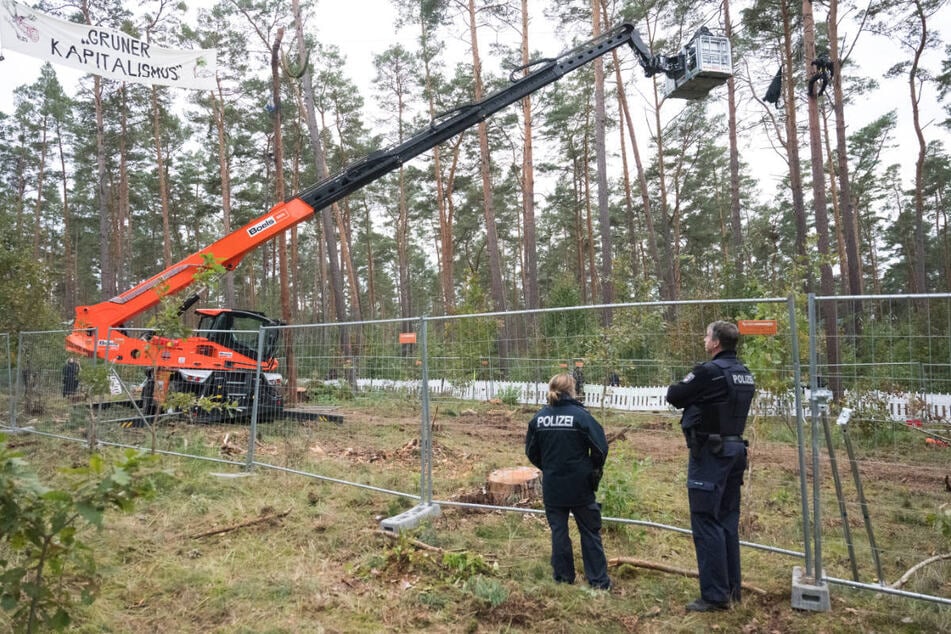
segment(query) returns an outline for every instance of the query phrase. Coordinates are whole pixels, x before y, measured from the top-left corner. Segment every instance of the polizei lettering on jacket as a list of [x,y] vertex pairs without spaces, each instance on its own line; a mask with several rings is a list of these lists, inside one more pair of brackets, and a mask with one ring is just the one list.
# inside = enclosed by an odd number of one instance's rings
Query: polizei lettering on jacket
[[537,418],[537,425],[540,427],[567,427],[569,428],[574,426],[574,415],[544,415]]
[[735,384],[750,385],[754,385],[754,377],[749,374],[739,374],[735,373],[732,375],[733,383]]
[[261,232],[272,226],[274,226],[277,222],[273,216],[269,216],[256,224],[252,226],[247,229],[248,234],[252,237]]

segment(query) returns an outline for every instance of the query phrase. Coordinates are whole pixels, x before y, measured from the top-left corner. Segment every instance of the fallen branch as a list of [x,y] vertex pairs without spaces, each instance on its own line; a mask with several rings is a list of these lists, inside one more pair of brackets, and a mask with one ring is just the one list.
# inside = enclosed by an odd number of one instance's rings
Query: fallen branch
[[206,537],[229,532],[283,518],[289,514],[292,510],[288,510],[280,513],[263,516],[238,524],[197,534],[191,536],[191,539],[198,539]]
[[445,550],[431,545],[416,539],[408,537],[399,533],[379,529],[374,532],[385,536],[393,540],[404,539],[412,545],[420,549],[438,553],[442,553],[446,552]]
[[951,553],[944,553],[929,558],[913,566],[895,582],[888,587],[895,589],[899,589],[911,578],[914,573],[926,566],[941,560],[951,559]]
[[[609,560],[608,564],[612,566],[616,566],[624,564],[690,577],[699,577],[698,571],[683,569],[658,563],[627,557],[617,557]],[[741,583],[742,588],[764,597],[768,593],[762,589],[747,583]]]

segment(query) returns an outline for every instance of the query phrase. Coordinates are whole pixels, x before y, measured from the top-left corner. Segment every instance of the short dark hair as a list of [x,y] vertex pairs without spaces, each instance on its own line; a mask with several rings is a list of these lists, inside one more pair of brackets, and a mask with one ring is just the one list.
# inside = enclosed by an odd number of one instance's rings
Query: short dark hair
[[737,326],[731,322],[720,320],[711,323],[708,327],[711,337],[720,342],[720,347],[724,350],[736,350],[739,338],[739,332]]

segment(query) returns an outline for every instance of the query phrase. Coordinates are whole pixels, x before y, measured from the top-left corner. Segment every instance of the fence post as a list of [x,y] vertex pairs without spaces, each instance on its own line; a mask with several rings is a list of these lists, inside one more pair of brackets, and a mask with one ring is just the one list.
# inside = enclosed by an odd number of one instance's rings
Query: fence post
[[418,336],[420,359],[420,395],[421,403],[420,454],[420,493],[419,504],[393,517],[382,520],[380,524],[381,530],[386,532],[399,533],[413,528],[426,519],[437,516],[441,513],[439,505],[433,503],[431,420],[430,419],[430,396],[428,378],[429,365],[427,336],[428,332],[428,319],[424,316],[419,318]]
[[15,402],[16,404],[12,370],[11,361],[10,338],[9,334],[4,334],[5,346],[5,351],[7,383],[9,394],[9,402],[11,426],[15,427]]
[[802,524],[806,571],[809,576],[813,576],[813,567],[807,481],[807,472],[805,460],[804,418],[802,406],[801,370],[797,315],[795,300],[795,296],[789,296],[787,302],[790,325],[791,349],[794,372],[794,403],[796,420],[797,444],[800,479],[800,490],[802,513]]
[[[817,347],[815,297],[814,293],[808,293],[810,391],[813,470],[813,524],[815,544],[815,560],[811,569],[807,566],[804,576],[801,567],[794,566],[792,578],[791,603],[793,608],[817,611],[829,611],[831,607],[828,586],[825,581],[821,561],[821,528],[820,513],[818,415],[817,388]],[[802,452],[804,448],[800,447],[800,466],[802,487],[805,492],[804,479],[806,475],[803,467]],[[805,542],[808,550],[808,529],[806,525],[807,509],[803,511]],[[799,385],[795,387],[798,393]],[[797,412],[797,421],[800,416]]]
[[[822,611],[827,611],[831,608],[828,587],[824,580],[821,561],[821,535],[819,473],[818,409],[817,394],[817,338],[815,298],[814,293],[808,293],[809,353],[811,421],[813,472],[813,531],[815,559],[811,569],[807,569],[804,576],[800,567],[793,568],[791,602],[794,608]],[[801,469],[801,479],[806,477],[804,469]],[[808,546],[808,529],[805,530],[806,543]]]
[[264,337],[267,327],[263,327],[258,330],[258,336],[256,370],[254,384],[254,394],[249,431],[248,448],[245,469],[249,471],[253,469],[257,425],[259,414],[259,408],[261,397],[262,363],[262,359],[264,347]]
[[18,337],[18,357],[16,369],[16,380],[13,386],[13,400],[11,420],[11,426],[14,434],[18,428],[16,417],[17,417],[17,405],[21,390],[20,387],[22,378],[23,358],[24,343],[22,331]]
[[421,469],[420,486],[420,500],[423,505],[431,505],[433,492],[432,469],[432,433],[430,415],[430,395],[428,379],[428,323],[425,317],[421,317],[419,323],[421,374],[420,388],[421,396],[420,465]]
[[818,357],[816,299],[815,293],[808,293],[808,302],[809,336],[810,408],[812,443],[813,505],[815,558],[814,567],[811,576],[818,580],[822,575],[821,540],[820,478],[819,473],[819,440],[818,421],[819,417],[818,388]]

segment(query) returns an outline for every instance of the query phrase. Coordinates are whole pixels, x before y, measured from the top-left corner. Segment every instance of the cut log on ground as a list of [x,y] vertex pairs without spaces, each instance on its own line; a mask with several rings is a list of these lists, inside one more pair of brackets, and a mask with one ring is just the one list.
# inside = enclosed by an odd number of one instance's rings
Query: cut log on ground
[[493,504],[502,505],[512,505],[531,501],[541,497],[541,471],[534,467],[521,466],[495,470],[489,474],[487,482],[487,489]]

